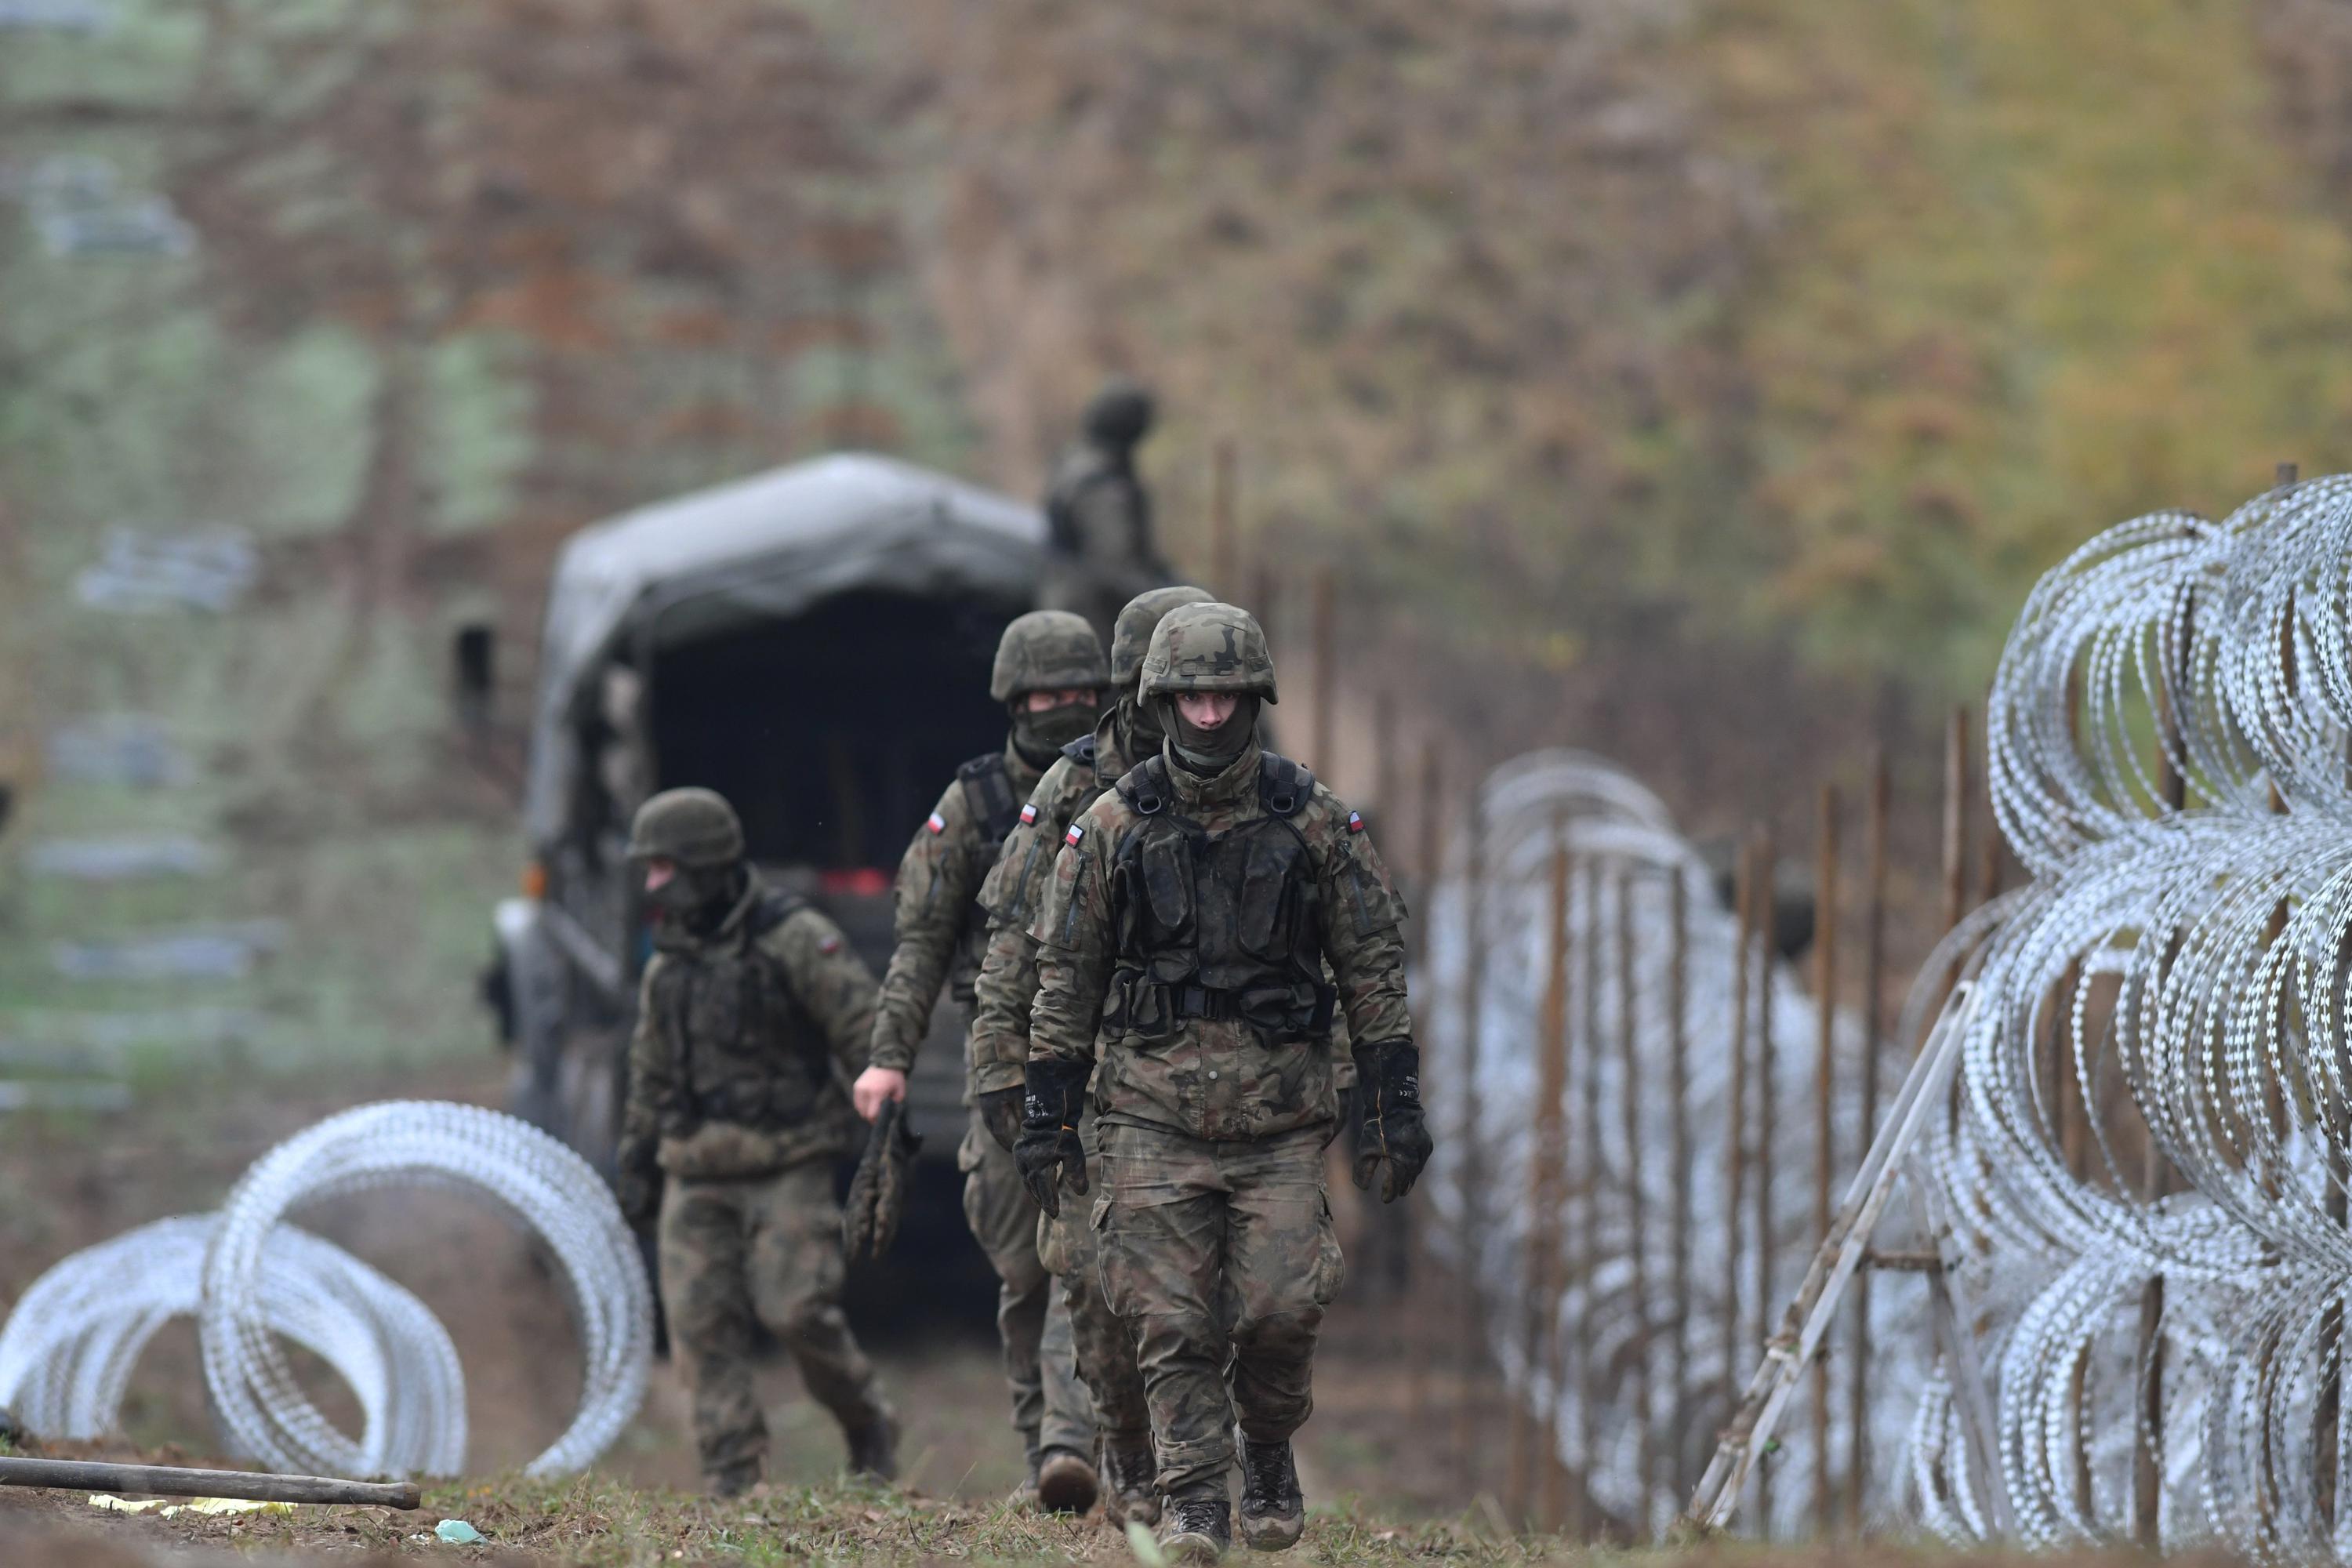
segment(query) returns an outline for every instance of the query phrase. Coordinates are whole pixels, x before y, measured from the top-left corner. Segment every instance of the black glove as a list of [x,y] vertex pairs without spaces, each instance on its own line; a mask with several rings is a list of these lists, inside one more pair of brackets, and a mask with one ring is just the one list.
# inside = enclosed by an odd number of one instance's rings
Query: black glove
[[902,1101],[887,1100],[869,1131],[868,1142],[849,1189],[843,1217],[845,1247],[849,1258],[884,1256],[895,1239],[911,1186],[913,1163],[923,1141],[908,1127]]
[[983,1124],[992,1137],[1009,1153],[1015,1149],[1022,1131],[1025,1089],[1016,1086],[982,1093],[975,1099]]
[[614,1178],[615,1195],[624,1218],[634,1229],[646,1229],[656,1221],[663,1194],[664,1174],[656,1160],[653,1146],[635,1148],[625,1145],[620,1151]]
[[1417,1048],[1408,1041],[1393,1040],[1359,1046],[1352,1053],[1358,1069],[1357,1103],[1360,1122],[1352,1174],[1358,1188],[1370,1190],[1375,1173],[1381,1173],[1381,1194],[1383,1203],[1394,1202],[1409,1193],[1434,1150],[1419,1095]]
[[1060,1206],[1058,1185],[1065,1166],[1072,1190],[1082,1194],[1089,1191],[1086,1160],[1078,1128],[1091,1064],[1056,1058],[1027,1064],[1022,1132],[1013,1151],[1024,1183],[1036,1205],[1049,1216],[1058,1216]]

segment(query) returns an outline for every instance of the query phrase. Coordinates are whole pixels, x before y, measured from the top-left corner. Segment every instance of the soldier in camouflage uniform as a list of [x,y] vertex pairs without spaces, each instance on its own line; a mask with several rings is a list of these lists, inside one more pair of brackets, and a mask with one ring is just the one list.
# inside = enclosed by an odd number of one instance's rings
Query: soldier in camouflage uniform
[[[871,1065],[855,1086],[856,1110],[871,1120],[887,1099],[903,1099],[906,1080],[944,981],[957,1001],[970,1008],[986,931],[978,892],[1028,795],[1064,745],[1093,731],[1108,676],[1099,643],[1082,616],[1040,610],[1017,618],[1003,636],[992,673],[990,695],[1008,707],[1012,729],[1005,747],[963,764],[902,858],[896,889],[896,948],[884,980],[873,1027]],[[1001,1279],[999,1322],[1016,1426],[1027,1450],[1029,1490],[1056,1510],[1084,1511],[1097,1495],[1093,1412],[1076,1376],[1066,1306],[1054,1300],[1053,1278],[1036,1251],[1036,1213],[1008,1152],[988,1133],[976,1109],[959,1152],[967,1219]]]
[[[969,1039],[971,1085],[985,1124],[1009,1155],[1019,1135],[1032,1005],[1036,988],[1035,946],[1027,931],[1054,864],[1054,852],[1071,821],[1128,771],[1129,761],[1158,752],[1163,739],[1157,713],[1137,698],[1140,667],[1151,633],[1167,611],[1213,598],[1197,587],[1173,586],[1145,592],[1120,611],[1114,631],[1109,671],[1116,700],[1090,734],[1070,743],[1034,790],[979,897],[989,916],[988,946],[976,986],[975,1014]],[[1091,1231],[1073,1215],[1038,1216],[1038,1256],[1062,1283],[1078,1373],[1092,1396],[1103,1462],[1106,1510],[1115,1519],[1155,1522],[1159,1515],[1150,1423],[1131,1331],[1110,1310],[1100,1289]]]
[[842,1423],[853,1470],[887,1479],[894,1472],[897,1425],[838,1303],[845,1273],[834,1166],[860,1142],[843,1084],[865,1058],[876,985],[831,920],[788,893],[764,886],[747,862],[741,825],[726,800],[706,789],[676,789],[654,796],[636,812],[627,854],[644,866],[656,952],[644,974],[619,1152],[617,1188],[624,1214],[640,1226],[657,1215],[663,1305],[689,1384],[700,1467],[712,1492],[734,1496],[759,1481],[768,1441],[751,1362],[755,1328],[762,1324],[793,1353],[810,1393]]
[[1136,383],[1115,376],[1090,399],[1082,418],[1083,440],[1059,464],[1044,501],[1049,530],[1048,552],[1038,599],[1040,605],[1083,614],[1105,641],[1115,637],[1114,617],[1131,597],[1168,581],[1170,574],[1156,547],[1150,498],[1135,468],[1135,449],[1149,433],[1155,415],[1150,393]]
[[1335,1009],[1344,1011],[1355,1043],[1361,1143],[1354,1177],[1391,1202],[1408,1192],[1430,1155],[1404,984],[1401,900],[1355,815],[1296,763],[1262,751],[1255,737],[1257,704],[1275,700],[1274,668],[1256,622],[1244,611],[1213,603],[1173,610],[1153,635],[1139,696],[1159,705],[1168,742],[1071,823],[1035,924],[1039,971],[1018,1163],[1043,1208],[1056,1210],[1062,1184],[1087,1193],[1087,1152],[1078,1131],[1090,1077],[1102,1191],[1088,1215],[1110,1304],[1136,1331],[1166,1509],[1160,1542],[1172,1555],[1215,1558],[1232,1540],[1225,1487],[1234,1425],[1241,1430],[1244,1536],[1254,1548],[1278,1551],[1299,1539],[1305,1513],[1289,1439],[1311,1411],[1311,1361],[1321,1319],[1344,1274],[1322,1176],[1322,1153],[1336,1127],[1328,1038]]

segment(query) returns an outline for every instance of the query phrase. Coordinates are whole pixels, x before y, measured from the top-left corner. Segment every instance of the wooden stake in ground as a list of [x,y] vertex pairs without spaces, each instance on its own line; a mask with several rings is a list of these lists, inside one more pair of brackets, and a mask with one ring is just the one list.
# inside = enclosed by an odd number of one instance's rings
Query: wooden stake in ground
[[1674,1388],[1667,1406],[1674,1434],[1671,1483],[1676,1497],[1686,1495],[1695,1478],[1690,1475],[1682,1434],[1689,1415],[1689,1308],[1692,1281],[1693,1160],[1688,1113],[1687,964],[1687,889],[1684,872],[1677,867],[1669,872],[1670,912],[1667,988],[1673,1209],[1670,1222],[1671,1295],[1675,1303],[1670,1355]]
[[1728,1054],[1729,1076],[1726,1110],[1726,1185],[1723,1298],[1724,1361],[1727,1370],[1743,1364],[1740,1250],[1743,1222],[1747,1132],[1748,1035],[1750,1010],[1754,856],[1752,841],[1743,841],[1737,851],[1734,901],[1737,926],[1732,1027]]
[[1458,1135],[1463,1139],[1463,1233],[1457,1239],[1461,1297],[1458,1321],[1460,1384],[1455,1420],[1455,1450],[1463,1495],[1475,1495],[1479,1468],[1477,1455],[1483,1358],[1481,1352],[1483,1318],[1475,1265],[1483,1235],[1483,1172],[1480,1100],[1478,1086],[1485,951],[1484,912],[1485,834],[1483,824],[1475,812],[1470,814],[1464,894],[1464,974],[1461,1025],[1463,1037],[1462,1109]]
[[[1869,804],[1865,829],[1867,859],[1864,921],[1863,1059],[1861,1065],[1861,1125],[1865,1145],[1876,1133],[1884,1021],[1885,910],[1891,782],[1885,747],[1873,746]],[[1868,1456],[1871,1279],[1866,1272],[1854,1281],[1853,1354],[1849,1392],[1849,1450],[1844,1500],[1844,1522],[1850,1535],[1861,1533]]]
[[420,1490],[414,1482],[374,1483],[284,1474],[202,1469],[70,1460],[0,1457],[0,1485],[106,1492],[225,1498],[261,1501],[375,1506],[412,1511],[421,1507]]
[[1643,1076],[1637,1036],[1639,1016],[1636,1003],[1632,910],[1633,882],[1622,868],[1614,878],[1616,983],[1620,1006],[1618,1038],[1621,1073],[1621,1108],[1627,1144],[1625,1184],[1628,1205],[1628,1251],[1633,1326],[1630,1347],[1639,1487],[1639,1509],[1631,1522],[1636,1542],[1650,1539],[1654,1513],[1653,1490],[1656,1473],[1655,1425],[1649,1366],[1651,1340],[1644,1244],[1648,1232],[1645,1215],[1640,1086]]
[[[1814,1099],[1815,1129],[1814,1236],[1825,1244],[1831,1228],[1835,1154],[1833,1127],[1838,914],[1839,795],[1834,784],[1823,784],[1820,795],[1814,922],[1816,1040]],[[1826,1536],[1834,1528],[1834,1500],[1830,1464],[1831,1398],[1829,1369],[1826,1358],[1816,1358],[1812,1370],[1813,1507],[1815,1533]]]
[[1561,1290],[1559,1226],[1564,1204],[1564,1100],[1567,1084],[1570,864],[1564,820],[1555,822],[1550,872],[1547,988],[1544,996],[1529,1193],[1531,1207],[1524,1310],[1524,1363],[1530,1371],[1525,1397],[1513,1401],[1508,1491],[1518,1518],[1536,1518],[1536,1478],[1557,1464],[1559,1429],[1556,1391],[1538,1420],[1530,1402],[1538,1384],[1556,1390],[1555,1368]]

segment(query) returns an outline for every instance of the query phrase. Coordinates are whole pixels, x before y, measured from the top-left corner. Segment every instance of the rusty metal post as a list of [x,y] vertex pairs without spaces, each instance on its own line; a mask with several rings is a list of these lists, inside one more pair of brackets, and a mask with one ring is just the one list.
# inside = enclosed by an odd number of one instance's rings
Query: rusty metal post
[[1633,885],[1629,873],[1621,868],[1614,878],[1614,934],[1622,1110],[1627,1146],[1626,1182],[1632,1326],[1630,1352],[1640,1501],[1637,1514],[1630,1522],[1637,1543],[1649,1540],[1654,1513],[1654,1496],[1657,1470],[1654,1399],[1650,1373],[1651,1331],[1648,1308],[1648,1279],[1644,1245],[1647,1235],[1643,1152],[1644,1139],[1639,1090],[1643,1077],[1637,1034],[1639,1016],[1635,985],[1632,907]]
[[1318,570],[1312,583],[1310,634],[1314,664],[1311,750],[1307,761],[1309,767],[1329,778],[1338,776],[1335,755],[1337,707],[1336,587],[1333,571],[1328,564]]
[[[1814,1107],[1815,1122],[1814,1233],[1819,1244],[1826,1244],[1832,1213],[1832,1189],[1835,1173],[1834,1100],[1840,805],[1836,785],[1824,783],[1820,793],[1814,924],[1816,1038]],[[1812,1369],[1813,1508],[1815,1534],[1826,1536],[1834,1529],[1834,1495],[1830,1470],[1831,1388],[1826,1355],[1816,1358]]]
[[[1412,974],[1426,987],[1431,904],[1442,872],[1443,819],[1440,810],[1440,775],[1437,746],[1433,741],[1424,742],[1422,758],[1419,834],[1413,859],[1418,883],[1410,927],[1412,939]],[[1408,1398],[1413,1431],[1426,1433],[1430,1427],[1429,1354],[1408,1355]],[[1417,1329],[1425,1325],[1425,1268],[1416,1268],[1412,1276],[1410,1316]],[[1409,1251],[1418,1262],[1421,1231],[1408,1221],[1405,1232]],[[1424,1009],[1420,1016],[1425,1027],[1429,1018]]]
[[[1864,917],[1863,1047],[1860,1090],[1862,1137],[1866,1149],[1876,1131],[1884,1035],[1885,919],[1891,780],[1884,744],[1872,747],[1865,837],[1866,874]],[[1852,1536],[1861,1534],[1868,1459],[1871,1275],[1865,1270],[1854,1281],[1853,1346],[1848,1414],[1849,1454],[1843,1502],[1845,1528]]]
[[1213,452],[1210,585],[1220,596],[1238,591],[1240,577],[1238,529],[1237,453],[1231,437],[1218,438]]
[[1670,1223],[1671,1294],[1675,1301],[1670,1357],[1674,1381],[1668,1417],[1676,1438],[1673,1446],[1671,1484],[1675,1497],[1686,1497],[1693,1484],[1680,1436],[1691,1415],[1689,1397],[1689,1310],[1692,1295],[1693,1153],[1688,1113],[1687,955],[1687,889],[1684,872],[1677,867],[1669,872],[1670,912],[1667,989],[1673,1206]]
[[1461,1026],[1463,1032],[1462,1116],[1457,1134],[1462,1140],[1464,1233],[1458,1242],[1461,1300],[1458,1321],[1460,1384],[1455,1418],[1454,1444],[1463,1495],[1474,1495],[1478,1470],[1478,1425],[1483,1363],[1482,1312],[1475,1265],[1483,1238],[1483,1173],[1479,1073],[1485,960],[1485,824],[1475,810],[1469,817],[1463,925],[1465,943]]
[[[1757,1247],[1754,1291],[1758,1310],[1759,1340],[1770,1336],[1776,1258],[1773,1200],[1777,1111],[1777,1041],[1773,1012],[1778,952],[1777,888],[1777,851],[1772,830],[1768,824],[1759,831],[1752,889],[1758,907],[1754,920],[1759,937],[1755,1067],[1756,1107],[1753,1197]],[[1769,1538],[1770,1474],[1768,1466],[1759,1463],[1757,1472],[1759,1537]]]
[[1531,1207],[1523,1300],[1523,1362],[1528,1371],[1523,1396],[1512,1402],[1507,1485],[1513,1511],[1521,1521],[1532,1519],[1538,1466],[1556,1463],[1558,1430],[1556,1390],[1538,1422],[1531,1405],[1539,1387],[1551,1387],[1560,1296],[1558,1226],[1564,1186],[1564,1102],[1567,1084],[1570,864],[1564,821],[1555,823],[1549,877],[1547,986],[1544,994],[1528,1198]]
[[1581,1113],[1578,1141],[1581,1146],[1574,1224],[1578,1261],[1578,1310],[1569,1333],[1573,1349],[1577,1395],[1577,1469],[1572,1480],[1556,1465],[1548,1478],[1553,1492],[1567,1492],[1567,1509],[1555,1510],[1548,1495],[1547,1519],[1565,1518],[1571,1535],[1587,1539],[1600,1523],[1591,1495],[1591,1467],[1597,1442],[1598,1361],[1590,1349],[1595,1318],[1595,1283],[1601,1264],[1598,1190],[1602,1174],[1601,1070],[1603,1050],[1600,1011],[1602,884],[1598,858],[1587,858],[1580,875],[1584,940],[1580,950],[1581,1025],[1575,1062]]
[[1732,1026],[1726,1111],[1726,1180],[1724,1277],[1724,1355],[1727,1397],[1737,1397],[1738,1368],[1743,1361],[1741,1254],[1747,1138],[1747,1071],[1753,927],[1754,846],[1751,840],[1743,840],[1737,852],[1734,900],[1737,929]]
[[1943,826],[1943,866],[1945,879],[1944,925],[1947,930],[1958,924],[1966,911],[1966,857],[1969,795],[1968,763],[1969,710],[1958,705],[1951,711],[1948,729]]

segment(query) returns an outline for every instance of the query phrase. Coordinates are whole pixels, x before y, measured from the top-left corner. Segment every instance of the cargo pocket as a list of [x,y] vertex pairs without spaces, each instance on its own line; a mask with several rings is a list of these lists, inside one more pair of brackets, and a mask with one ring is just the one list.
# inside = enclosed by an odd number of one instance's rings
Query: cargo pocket
[[982,1141],[990,1139],[991,1135],[976,1123],[968,1122],[966,1131],[958,1147],[957,1168],[960,1173],[967,1175],[980,1168],[985,1161],[985,1149]]
[[1318,1192],[1318,1221],[1317,1252],[1310,1276],[1311,1297],[1318,1307],[1327,1307],[1334,1301],[1344,1285],[1346,1268],[1328,1194]]

